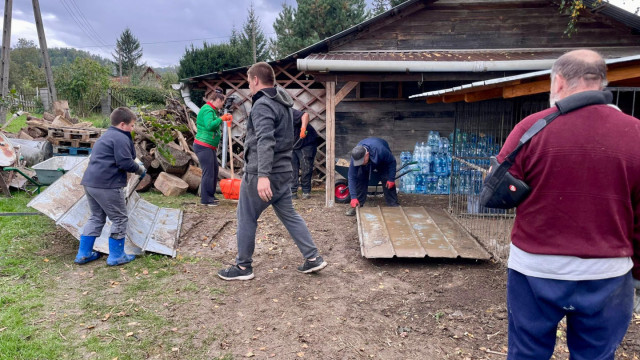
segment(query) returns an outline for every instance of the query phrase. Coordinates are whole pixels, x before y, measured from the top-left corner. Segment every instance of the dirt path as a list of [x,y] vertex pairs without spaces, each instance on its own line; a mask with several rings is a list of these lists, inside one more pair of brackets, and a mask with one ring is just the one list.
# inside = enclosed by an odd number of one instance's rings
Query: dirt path
[[[323,195],[315,195],[312,200],[295,200],[296,208],[306,221],[314,238],[329,266],[319,274],[303,275],[294,270],[303,260],[288,234],[270,209],[260,219],[254,262],[255,280],[248,282],[226,282],[218,285],[224,287],[225,293],[212,300],[216,305],[198,313],[197,320],[204,324],[214,324],[224,338],[210,345],[209,354],[215,356],[229,352],[238,358],[253,354],[256,358],[361,359],[367,358],[386,359],[505,359],[507,319],[505,299],[506,272],[501,265],[489,262],[426,259],[422,260],[397,259],[384,261],[361,258],[354,217],[344,217],[345,205],[339,205],[331,209],[323,208]],[[225,264],[232,263],[235,255],[235,204],[227,203],[213,209],[190,208],[186,212],[179,253],[209,258]],[[639,326],[635,324],[631,328],[619,356],[640,354]],[[438,208],[446,207],[446,199],[433,199],[425,204],[425,197],[406,197],[400,201]],[[567,358],[562,340],[556,349],[557,358]],[[211,269],[206,282],[220,282],[215,276],[215,269]],[[180,315],[192,313],[193,309],[186,306],[175,311]],[[372,204],[380,203],[383,199],[373,199]]]

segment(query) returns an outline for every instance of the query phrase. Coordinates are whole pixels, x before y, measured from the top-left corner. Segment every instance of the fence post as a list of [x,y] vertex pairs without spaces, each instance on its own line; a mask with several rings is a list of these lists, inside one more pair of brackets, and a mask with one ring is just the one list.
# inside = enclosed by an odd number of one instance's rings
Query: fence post
[[111,111],[112,105],[111,94],[112,90],[111,89],[107,89],[106,94],[102,97],[101,98],[101,112],[102,116],[109,117],[110,114],[112,110]]
[[42,102],[44,110],[46,111],[50,111],[52,106],[52,103],[50,102],[49,91],[47,88],[40,88],[39,91],[39,96]]

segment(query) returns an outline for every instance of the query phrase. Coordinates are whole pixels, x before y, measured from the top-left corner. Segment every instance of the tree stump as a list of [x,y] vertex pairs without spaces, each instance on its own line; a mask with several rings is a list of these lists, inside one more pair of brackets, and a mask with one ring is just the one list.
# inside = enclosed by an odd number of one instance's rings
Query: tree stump
[[156,159],[160,162],[160,165],[165,172],[176,175],[180,176],[184,174],[188,166],[191,159],[190,155],[183,151],[170,146],[163,147],[170,153],[173,159],[168,159],[162,155],[160,149],[156,149],[155,155]]
[[159,175],[154,184],[155,188],[162,192],[166,196],[178,196],[184,194],[190,186],[180,178],[162,171]]
[[200,185],[202,178],[202,169],[192,165],[190,165],[185,173],[182,178],[189,186],[189,191],[196,191]]

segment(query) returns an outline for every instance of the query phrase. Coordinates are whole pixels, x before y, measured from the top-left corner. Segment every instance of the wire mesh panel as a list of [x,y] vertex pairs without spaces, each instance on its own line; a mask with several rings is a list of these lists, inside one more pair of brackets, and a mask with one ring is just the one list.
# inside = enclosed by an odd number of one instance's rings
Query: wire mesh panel
[[479,196],[484,176],[489,167],[489,157],[497,155],[506,138],[517,122],[525,117],[548,107],[548,98],[544,96],[533,96],[511,100],[495,100],[473,103],[461,103],[457,105],[454,134],[450,135],[452,146],[451,180],[449,198],[450,211],[454,219],[482,243],[498,260],[505,262],[508,256],[511,229],[515,216],[514,210],[489,209],[481,206],[479,202]]

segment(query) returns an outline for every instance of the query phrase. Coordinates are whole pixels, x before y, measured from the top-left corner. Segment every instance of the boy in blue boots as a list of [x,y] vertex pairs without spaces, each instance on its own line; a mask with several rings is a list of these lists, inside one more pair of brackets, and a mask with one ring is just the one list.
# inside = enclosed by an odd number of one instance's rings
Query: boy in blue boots
[[111,266],[124,264],[133,260],[136,256],[124,254],[124,245],[128,219],[123,188],[126,186],[128,172],[143,176],[146,170],[142,164],[135,163],[136,154],[131,134],[137,116],[129,108],[121,107],[114,110],[110,116],[111,126],[95,143],[88,166],[81,182],[84,187],[91,211],[91,215],[82,232],[79,249],[75,263],[84,264],[100,258],[101,254],[93,251],[95,239],[100,236],[107,217],[112,221],[111,232],[109,239],[109,255],[107,259],[107,265]]

